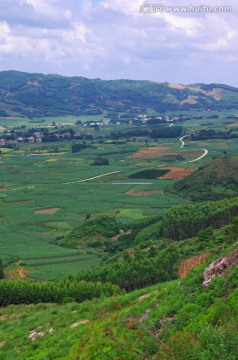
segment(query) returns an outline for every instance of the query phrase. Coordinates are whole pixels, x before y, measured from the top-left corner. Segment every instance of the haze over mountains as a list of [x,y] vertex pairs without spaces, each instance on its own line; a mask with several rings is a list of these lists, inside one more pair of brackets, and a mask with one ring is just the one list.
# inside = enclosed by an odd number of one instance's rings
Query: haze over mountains
[[82,77],[67,77],[56,75],[33,74],[24,72],[12,71],[4,71],[0,73],[0,115],[5,117],[12,116],[20,116],[33,117],[67,115],[94,115],[103,114],[106,112],[130,112],[134,114],[147,111],[164,112],[167,110],[227,110],[238,109],[238,88],[233,87],[221,84],[202,84],[182,85],[165,83],[161,83],[150,81],[124,80],[112,80],[108,81],[99,79],[89,79]]

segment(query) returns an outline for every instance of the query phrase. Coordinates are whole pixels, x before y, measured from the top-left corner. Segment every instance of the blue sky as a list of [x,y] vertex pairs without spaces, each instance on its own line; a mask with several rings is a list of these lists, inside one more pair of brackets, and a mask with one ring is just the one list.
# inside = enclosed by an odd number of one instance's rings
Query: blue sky
[[238,61],[238,12],[235,0],[229,0],[225,3],[219,0],[207,0],[202,3],[207,6],[232,6],[232,12],[175,12],[166,11],[166,6],[197,6],[201,4],[200,0],[156,0],[143,2],[149,4],[164,4],[164,12],[144,13],[139,11],[143,1],[137,0],[0,0],[0,70],[8,70],[13,69],[22,71],[48,73],[56,73],[68,76],[82,76],[91,78],[114,79],[140,79],[184,84],[200,82],[209,83],[213,82],[230,84],[238,87],[237,65]]

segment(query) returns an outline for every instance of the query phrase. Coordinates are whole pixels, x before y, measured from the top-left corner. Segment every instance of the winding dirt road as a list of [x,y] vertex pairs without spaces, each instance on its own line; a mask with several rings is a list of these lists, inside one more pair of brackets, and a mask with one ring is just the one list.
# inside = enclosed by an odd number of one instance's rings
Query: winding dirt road
[[191,162],[195,162],[201,159],[207,155],[208,154],[208,150],[204,149],[202,150],[204,150],[204,154],[197,158],[193,160],[187,162],[193,163]]
[[184,135],[184,136],[179,139],[179,140],[181,143],[180,149],[181,148],[183,148],[185,144],[185,142],[183,140],[184,138],[190,136],[188,135]]
[[[208,154],[208,150],[206,149],[202,149],[204,152],[204,154],[203,154],[199,157],[193,160],[187,161],[191,163],[194,162],[195,162],[201,159],[207,155]],[[186,135],[182,136],[179,140],[181,143],[180,149],[181,148],[183,148],[185,144],[185,142],[183,140],[184,138],[189,136],[190,135]]]
[[122,170],[117,170],[119,171],[115,171],[108,173],[107,173],[100,175],[89,178],[82,180],[80,180],[72,182],[62,183],[65,184],[71,184],[84,182],[92,180],[98,178],[106,176],[117,173],[124,171]]

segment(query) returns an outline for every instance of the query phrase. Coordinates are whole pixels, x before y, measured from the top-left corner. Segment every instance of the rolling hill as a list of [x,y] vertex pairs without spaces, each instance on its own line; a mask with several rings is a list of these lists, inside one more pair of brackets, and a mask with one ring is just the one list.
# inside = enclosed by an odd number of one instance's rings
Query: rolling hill
[[99,79],[89,79],[82,77],[68,77],[57,75],[34,74],[15,71],[4,71],[0,73],[0,116],[20,116],[33,117],[67,115],[93,115],[119,111],[135,113],[143,112],[149,109],[153,111],[162,112],[169,110],[180,110],[199,109],[203,110],[212,109],[219,110],[226,109],[238,109],[238,89],[230,86],[219,84],[204,84],[182,85],[163,83],[159,83],[151,81],[117,80],[106,81]]
[[199,168],[193,173],[178,182],[174,186],[174,190],[192,200],[215,200],[220,199],[226,197],[232,197],[236,196],[238,188],[238,156],[225,156],[215,160],[208,164]]

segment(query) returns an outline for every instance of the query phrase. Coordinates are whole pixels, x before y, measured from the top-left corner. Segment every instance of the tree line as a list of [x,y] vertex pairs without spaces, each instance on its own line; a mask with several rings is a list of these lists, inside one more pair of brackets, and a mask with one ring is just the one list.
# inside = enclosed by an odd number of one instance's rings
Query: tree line
[[112,139],[116,139],[132,137],[145,137],[147,136],[153,138],[153,139],[158,138],[175,138],[181,136],[183,132],[183,127],[181,126],[175,126],[171,127],[167,126],[158,126],[154,129],[147,129],[149,130],[143,129],[144,130],[137,129],[126,131],[111,132],[111,137]]
[[236,138],[238,137],[238,133],[237,132],[233,132],[233,129],[231,129],[227,131],[216,131],[212,129],[206,130],[207,129],[202,129],[191,134],[190,136],[190,140],[193,141],[201,140],[216,139],[225,139]]
[[119,288],[113,284],[96,282],[76,281],[70,281],[68,278],[60,281],[49,281],[39,282],[27,280],[20,280],[8,281],[4,280],[0,281],[0,306],[6,306],[12,304],[25,304],[48,303],[63,303],[69,301],[81,302],[85,300],[89,300],[103,296],[111,296],[120,292]]
[[133,254],[129,252],[125,252],[123,256],[118,258],[110,264],[100,266],[85,270],[76,275],[69,275],[70,278],[78,281],[86,280],[84,281],[92,281],[109,282],[116,285],[125,290],[128,291],[141,288],[161,282],[168,281],[177,278],[177,268],[176,264],[178,259],[179,254],[175,248],[171,246],[162,251],[157,256],[155,248],[152,245],[146,252],[138,251]]
[[174,240],[180,240],[196,236],[199,231],[208,227],[219,228],[225,225],[231,224],[233,217],[238,215],[238,197],[233,199],[227,199],[211,202],[206,202],[181,206],[176,207],[167,211],[167,212],[163,217],[160,233],[161,237],[170,238]]

